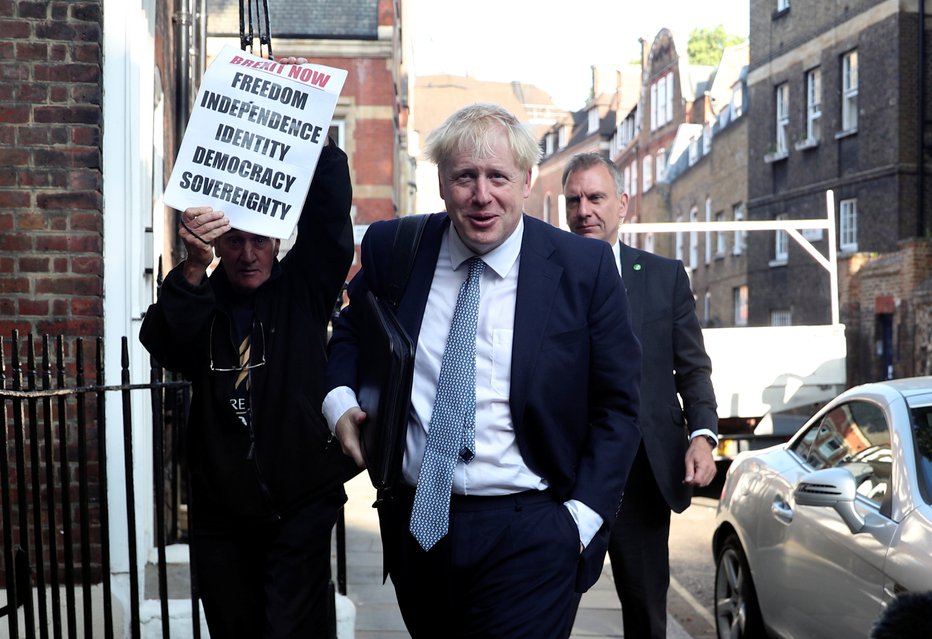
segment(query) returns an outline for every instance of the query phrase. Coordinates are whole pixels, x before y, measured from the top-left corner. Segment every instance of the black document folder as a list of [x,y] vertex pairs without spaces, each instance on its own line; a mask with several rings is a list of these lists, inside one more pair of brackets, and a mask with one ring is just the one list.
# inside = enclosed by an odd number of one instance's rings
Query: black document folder
[[405,442],[414,365],[415,345],[398,321],[392,306],[369,291],[365,303],[367,318],[360,338],[359,385],[358,399],[361,407],[367,414],[367,420],[361,427],[361,446],[372,485],[378,489],[392,488],[400,474]]

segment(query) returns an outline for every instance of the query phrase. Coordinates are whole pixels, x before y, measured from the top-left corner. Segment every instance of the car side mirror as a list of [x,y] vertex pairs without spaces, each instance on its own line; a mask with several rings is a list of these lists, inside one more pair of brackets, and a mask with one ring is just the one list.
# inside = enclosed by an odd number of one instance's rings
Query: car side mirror
[[854,504],[857,496],[855,478],[849,470],[842,468],[829,468],[810,473],[801,478],[794,492],[794,498],[797,505],[833,508],[842,518],[852,533],[857,534],[865,529],[865,520],[857,511]]

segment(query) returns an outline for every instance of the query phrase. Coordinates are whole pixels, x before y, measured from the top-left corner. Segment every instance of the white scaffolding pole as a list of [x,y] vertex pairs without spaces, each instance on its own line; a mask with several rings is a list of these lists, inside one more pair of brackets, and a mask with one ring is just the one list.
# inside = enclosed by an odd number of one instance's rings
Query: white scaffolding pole
[[[836,227],[834,211],[834,191],[826,190],[826,214],[823,218],[749,221],[683,222],[651,223],[625,223],[622,228],[622,234],[632,234],[709,232],[758,231],[783,230],[794,240],[828,272],[830,281],[832,324],[839,324],[840,320],[836,238]],[[799,231],[811,229],[825,229],[827,233],[828,249],[828,258],[821,254]]]

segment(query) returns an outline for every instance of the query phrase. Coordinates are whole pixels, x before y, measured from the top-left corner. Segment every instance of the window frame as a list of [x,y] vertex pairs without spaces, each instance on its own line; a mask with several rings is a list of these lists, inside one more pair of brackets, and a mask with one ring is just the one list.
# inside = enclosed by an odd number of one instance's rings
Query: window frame
[[[743,255],[745,249],[746,237],[746,232],[737,228],[734,232],[733,240],[732,255],[737,256]],[[744,221],[746,215],[744,203],[740,203],[733,206],[733,219],[737,222]]]
[[590,134],[599,131],[600,118],[598,106],[594,106],[590,108],[587,114],[588,120],[588,129],[587,133]]
[[789,150],[789,133],[790,109],[789,82],[783,82],[775,87],[775,152],[778,154],[786,154]]
[[[789,248],[789,236],[786,231],[778,229],[774,233],[774,262],[778,264],[784,264],[788,262]],[[786,214],[780,214],[775,217],[775,221],[783,221],[787,219]]]
[[735,326],[748,326],[748,284],[743,284],[732,289],[733,307],[734,314],[733,321]]
[[651,189],[653,185],[653,175],[652,168],[653,156],[648,153],[642,158],[641,174],[642,186],[642,192],[645,193]]
[[666,160],[666,151],[663,147],[657,150],[655,157],[655,163],[656,169],[655,174],[655,181],[658,182],[664,178],[667,169]]
[[[689,268],[693,270],[697,268],[699,260],[699,246],[698,233],[692,229],[689,233],[689,253],[690,261]],[[694,223],[698,222],[698,207],[694,207],[690,210],[689,219],[690,223]]]
[[[677,260],[684,261],[685,255],[685,233],[678,229],[675,233],[675,256]],[[682,222],[683,220],[682,216],[678,215],[675,222]]]
[[859,58],[857,48],[842,54],[842,73],[841,84],[842,88],[841,109],[841,116],[842,134],[857,131],[858,127],[858,105],[859,69]]
[[807,118],[806,141],[816,142],[821,139],[821,120],[822,88],[821,67],[815,67],[806,73]]
[[846,253],[858,251],[857,232],[857,198],[847,198],[839,201],[839,219],[838,232],[839,250]]
[[[721,258],[725,256],[727,250],[726,241],[726,236],[724,231],[715,231],[715,258]],[[716,222],[725,222],[725,215],[724,211],[717,211],[714,217]]]

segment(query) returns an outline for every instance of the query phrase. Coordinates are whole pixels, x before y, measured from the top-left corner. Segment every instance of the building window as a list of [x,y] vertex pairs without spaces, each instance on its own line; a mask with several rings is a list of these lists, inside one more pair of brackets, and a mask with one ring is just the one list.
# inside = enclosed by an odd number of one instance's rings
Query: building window
[[569,127],[564,125],[565,126],[560,127],[558,134],[559,135],[558,144],[558,148],[562,149],[567,145],[569,136]]
[[776,131],[775,150],[777,154],[786,154],[788,151],[789,102],[789,88],[788,83],[784,83],[776,87]]
[[655,158],[656,168],[656,180],[659,182],[665,179],[667,166],[666,163],[666,153],[665,149],[659,149],[656,154]]
[[628,194],[633,197],[637,195],[638,191],[638,165],[636,160],[631,163],[631,192]]
[[[712,262],[712,242],[711,231],[705,231],[705,263],[708,264]],[[705,201],[705,222],[712,222],[712,207],[711,200],[708,196]]]
[[[676,233],[675,256],[677,260],[683,261],[685,254],[684,240],[685,236],[684,232],[678,230]],[[683,221],[682,216],[677,216],[676,221],[681,222]]]
[[839,240],[840,250],[844,252],[855,252],[858,250],[857,235],[857,199],[840,200],[839,221]]
[[589,110],[588,115],[588,133],[593,133],[599,130],[599,112],[598,107],[594,107]]
[[544,205],[544,221],[548,223],[548,224],[552,224],[552,205],[551,194],[549,193],[545,196]]
[[733,289],[734,326],[746,326],[748,322],[748,288],[746,284]]
[[790,0],[776,0],[776,11],[780,12],[790,9]]
[[650,128],[653,132],[658,126],[658,117],[657,113],[658,109],[657,91],[657,82],[650,85]]
[[858,92],[858,52],[854,50],[844,55],[842,59],[842,131],[847,132],[857,130],[858,122],[857,98]]
[[731,104],[733,112],[733,118],[735,119],[739,117],[743,114],[743,88],[741,83],[737,83],[734,87],[732,93]]
[[[784,263],[788,261],[788,248],[789,238],[787,232],[782,230],[775,231],[774,254],[774,261],[780,263]],[[776,217],[777,222],[778,221],[786,220],[786,214],[781,214]]]
[[653,253],[655,246],[655,237],[653,233],[647,233],[644,238],[643,249],[646,251]]
[[331,122],[328,132],[328,136],[332,139],[338,148],[345,149],[345,129],[346,127],[345,120],[334,118]]
[[776,309],[771,311],[770,316],[770,322],[771,326],[792,326],[792,320],[791,311],[787,309]]
[[[740,230],[735,230],[734,233],[732,252],[733,255],[738,256],[743,254],[746,240],[744,231]],[[745,212],[743,204],[738,204],[733,207],[733,219],[737,222],[745,221]]]
[[708,326],[711,322],[712,310],[712,300],[711,293],[707,291],[704,295],[703,313],[704,317],[704,325]]
[[819,68],[815,68],[806,73],[807,97],[807,141],[818,141],[821,137],[821,98],[822,90],[821,71]]
[[642,160],[642,183],[643,185],[642,192],[647,192],[652,186],[652,156],[646,155]]
[[630,165],[626,165],[623,171],[623,179],[624,189],[626,193],[631,193],[631,169]]
[[[691,269],[695,269],[698,265],[699,261],[698,233],[695,231],[690,231],[689,236],[689,265]],[[690,223],[694,223],[698,222],[698,210],[694,207],[690,212]]]
[[671,72],[653,82],[650,87],[650,115],[651,121],[650,126],[652,131],[672,121],[673,117],[673,73]]
[[[726,247],[726,234],[722,231],[715,231],[715,255],[718,259],[725,255]],[[725,222],[724,212],[720,211],[715,214],[715,222]]]
[[552,133],[548,133],[545,138],[545,153],[547,156],[552,155],[555,151],[555,135]]

